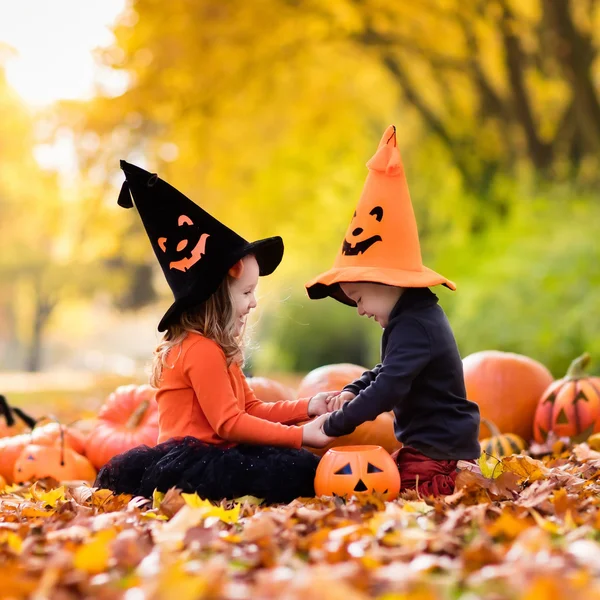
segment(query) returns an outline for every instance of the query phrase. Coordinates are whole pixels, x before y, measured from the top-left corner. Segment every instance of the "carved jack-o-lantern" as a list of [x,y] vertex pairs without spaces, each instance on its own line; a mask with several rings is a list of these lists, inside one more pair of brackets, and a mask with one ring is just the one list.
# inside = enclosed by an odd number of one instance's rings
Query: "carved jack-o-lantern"
[[345,238],[343,243],[342,252],[343,255],[352,256],[362,254],[376,243],[383,241],[381,235],[375,232],[377,223],[381,222],[383,218],[384,212],[382,206],[375,206],[369,210],[367,217],[360,215],[355,211],[353,217],[348,233],[351,239]]
[[343,446],[330,449],[322,458],[317,469],[315,480],[315,491],[317,495],[329,495],[348,496],[378,492],[384,495],[386,500],[392,500],[398,495],[400,488],[400,476],[397,466],[392,458],[381,446]]
[[79,454],[70,448],[58,443],[53,446],[44,446],[33,444],[26,446],[21,453],[14,466],[14,481],[18,483],[26,481],[32,481],[46,477],[52,477],[58,481],[73,480],[79,480],[94,481],[96,474],[95,470],[87,458]]
[[161,249],[171,260],[169,264],[169,269],[175,269],[186,272],[189,269],[201,259],[205,252],[206,242],[210,234],[202,233],[201,235],[198,227],[194,225],[193,221],[186,215],[181,215],[178,220],[178,235],[172,235],[168,237],[159,237],[158,244]]

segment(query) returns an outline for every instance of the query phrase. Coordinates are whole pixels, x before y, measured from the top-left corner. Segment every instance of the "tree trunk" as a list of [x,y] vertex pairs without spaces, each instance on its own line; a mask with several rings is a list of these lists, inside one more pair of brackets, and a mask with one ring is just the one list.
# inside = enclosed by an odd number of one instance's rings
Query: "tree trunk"
[[36,372],[40,371],[41,367],[42,340],[45,327],[51,314],[55,307],[56,303],[44,295],[41,289],[41,283],[38,279],[35,286],[35,310],[32,334],[31,339],[26,358],[26,370],[29,372]]
[[552,29],[556,40],[554,44],[556,57],[567,80],[571,84],[579,135],[590,152],[600,152],[600,101],[593,83],[592,68],[596,53],[591,40],[577,29],[571,17],[570,8],[570,0],[543,0],[544,19]]
[[515,115],[524,133],[530,158],[537,170],[542,171],[547,171],[553,161],[553,154],[551,146],[543,142],[538,135],[532,108],[525,82],[524,71],[526,58],[521,46],[520,40],[514,32],[513,22],[514,16],[505,0],[501,0],[502,14],[500,21],[500,26],[505,52],[505,61],[508,73],[510,89],[512,93]]

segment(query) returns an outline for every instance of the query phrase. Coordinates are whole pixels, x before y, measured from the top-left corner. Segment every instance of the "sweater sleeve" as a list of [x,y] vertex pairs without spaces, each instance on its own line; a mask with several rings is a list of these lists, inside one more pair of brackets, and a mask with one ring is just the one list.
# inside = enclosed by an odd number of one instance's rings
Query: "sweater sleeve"
[[201,342],[190,346],[184,356],[182,365],[184,373],[188,378],[203,411],[210,425],[219,436],[227,441],[300,448],[302,443],[302,428],[271,422],[250,414],[241,409],[231,383],[224,353],[217,344]]
[[240,372],[243,384],[245,395],[245,409],[248,414],[270,421],[289,425],[308,420],[308,408],[309,398],[296,400],[272,402],[264,402],[258,399],[251,388],[250,388],[244,375]]
[[360,378],[352,382],[344,387],[342,391],[348,391],[354,394],[354,395],[358,395],[361,391],[367,388],[375,379],[382,365],[378,363],[373,369],[365,371]]
[[339,410],[332,413],[324,424],[324,431],[327,435],[337,437],[351,433],[357,426],[366,421],[372,421],[380,414],[388,411],[400,404],[409,391],[413,380],[429,362],[431,349],[429,337],[423,326],[415,319],[411,318],[395,326],[388,341],[384,360],[373,382]]

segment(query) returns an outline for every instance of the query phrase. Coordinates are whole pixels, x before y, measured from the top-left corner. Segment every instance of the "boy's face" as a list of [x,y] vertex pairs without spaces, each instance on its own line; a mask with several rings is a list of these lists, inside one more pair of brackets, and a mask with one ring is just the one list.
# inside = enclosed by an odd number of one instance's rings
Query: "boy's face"
[[388,325],[390,313],[402,294],[403,288],[374,283],[360,282],[353,282],[349,283],[341,283],[340,286],[345,294],[357,304],[358,315],[372,317],[384,328]]

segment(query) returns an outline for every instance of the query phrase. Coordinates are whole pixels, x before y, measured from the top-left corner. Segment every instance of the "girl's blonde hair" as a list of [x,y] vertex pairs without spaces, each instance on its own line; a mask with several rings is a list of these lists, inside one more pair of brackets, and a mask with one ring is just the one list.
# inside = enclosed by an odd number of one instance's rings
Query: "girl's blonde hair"
[[170,359],[171,366],[167,365],[167,359],[171,349],[181,344],[190,332],[199,333],[219,344],[225,354],[228,366],[235,362],[243,366],[243,333],[236,335],[236,320],[230,286],[233,278],[227,275],[215,293],[198,306],[187,310],[182,313],[178,322],[169,326],[158,346],[155,350],[151,369],[150,384],[157,389],[160,385],[164,368],[171,368],[177,358]]

